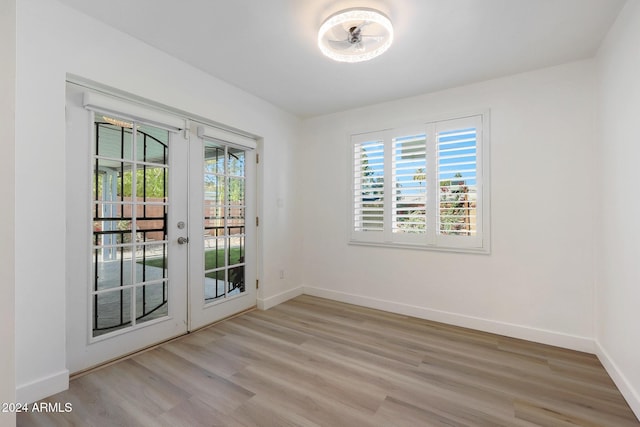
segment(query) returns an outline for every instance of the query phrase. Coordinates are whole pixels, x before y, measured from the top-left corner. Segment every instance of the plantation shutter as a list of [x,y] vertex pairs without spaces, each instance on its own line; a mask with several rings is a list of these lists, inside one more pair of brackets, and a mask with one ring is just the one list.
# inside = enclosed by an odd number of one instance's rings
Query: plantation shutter
[[490,245],[488,183],[488,152],[489,111],[447,120],[435,121],[404,128],[352,135],[351,146],[352,173],[351,178],[350,242],[391,246],[488,253]]
[[393,173],[392,194],[392,232],[400,234],[408,233],[417,234],[423,234],[427,232],[426,215],[427,160],[426,134],[421,133],[393,137],[392,142],[392,169]]
[[[353,211],[352,224],[354,235],[360,234],[360,239],[378,241],[382,241],[384,229],[385,193],[384,189],[385,181],[385,146],[383,137],[370,136],[356,139],[353,146]],[[378,234],[372,237],[370,233]]]
[[448,242],[454,246],[476,246],[481,229],[480,214],[480,189],[478,184],[481,178],[481,169],[479,165],[481,133],[481,116],[475,116],[466,118],[445,121],[437,123],[436,130],[437,180],[438,184],[437,231],[439,243]]

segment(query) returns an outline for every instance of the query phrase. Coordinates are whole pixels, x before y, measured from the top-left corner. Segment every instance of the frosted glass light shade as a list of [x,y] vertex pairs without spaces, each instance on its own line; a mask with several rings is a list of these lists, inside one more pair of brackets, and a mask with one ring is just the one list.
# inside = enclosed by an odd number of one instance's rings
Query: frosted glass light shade
[[318,35],[318,45],[322,53],[332,59],[341,62],[360,62],[369,60],[382,54],[389,48],[393,40],[393,28],[391,22],[387,16],[377,10],[364,8],[355,8],[341,11],[327,18],[321,26]]

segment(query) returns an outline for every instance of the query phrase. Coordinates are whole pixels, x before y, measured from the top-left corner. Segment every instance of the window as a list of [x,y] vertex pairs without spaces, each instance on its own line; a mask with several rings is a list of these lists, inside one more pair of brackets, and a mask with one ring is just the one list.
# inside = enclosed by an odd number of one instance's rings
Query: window
[[488,112],[479,114],[427,123],[419,126],[352,135],[351,146],[353,168],[351,176],[352,200],[350,215],[350,243],[427,248],[489,253],[489,191],[488,187],[489,139]]

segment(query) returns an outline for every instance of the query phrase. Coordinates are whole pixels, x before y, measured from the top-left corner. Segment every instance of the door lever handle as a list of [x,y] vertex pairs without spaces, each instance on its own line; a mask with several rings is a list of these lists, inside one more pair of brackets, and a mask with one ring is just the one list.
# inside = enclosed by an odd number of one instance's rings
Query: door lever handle
[[189,241],[190,240],[186,237],[179,237],[177,240],[178,244],[182,245],[188,243]]

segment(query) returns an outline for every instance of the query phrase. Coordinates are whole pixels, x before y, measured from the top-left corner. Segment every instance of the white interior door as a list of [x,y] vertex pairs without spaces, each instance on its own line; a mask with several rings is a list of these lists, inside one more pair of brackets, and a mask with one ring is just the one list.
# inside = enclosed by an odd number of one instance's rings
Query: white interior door
[[92,111],[86,108],[82,89],[68,84],[67,107],[67,151],[68,173],[67,190],[68,234],[67,239],[68,303],[68,367],[71,372],[76,372],[187,332],[187,273],[188,245],[179,243],[178,238],[187,236],[188,143],[183,134],[168,126],[151,125],[143,119],[133,118],[124,111],[120,114]]
[[256,216],[255,140],[241,137],[212,128],[198,127],[190,142],[190,216],[189,239],[190,258],[189,265],[190,289],[190,330],[196,329],[255,306],[256,300]]

